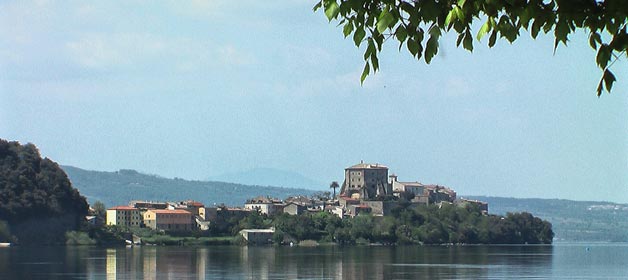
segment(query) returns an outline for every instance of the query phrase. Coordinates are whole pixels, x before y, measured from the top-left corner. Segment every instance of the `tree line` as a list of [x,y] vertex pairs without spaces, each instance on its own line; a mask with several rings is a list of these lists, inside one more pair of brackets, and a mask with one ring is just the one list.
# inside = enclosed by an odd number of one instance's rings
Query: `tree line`
[[272,242],[279,244],[294,241],[313,240],[321,242],[332,242],[345,245],[375,243],[390,244],[551,244],[554,236],[551,223],[545,221],[526,212],[518,213],[509,213],[505,216],[491,215],[483,215],[476,206],[469,205],[462,207],[454,205],[444,204],[440,207],[435,205],[423,205],[416,207],[401,204],[388,216],[381,217],[365,214],[350,218],[341,219],[337,216],[328,212],[306,213],[299,215],[290,215],[285,213],[269,216],[255,212],[240,220],[231,220],[219,225],[211,225],[209,234],[235,234],[242,229],[250,229],[276,227]]

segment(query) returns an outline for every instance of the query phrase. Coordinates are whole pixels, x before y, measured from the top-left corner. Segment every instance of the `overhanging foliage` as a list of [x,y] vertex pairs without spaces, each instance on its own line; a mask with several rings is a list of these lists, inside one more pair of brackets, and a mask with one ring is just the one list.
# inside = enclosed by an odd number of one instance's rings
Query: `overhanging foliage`
[[[628,3],[624,0],[443,0],[321,0],[314,7],[315,12],[322,7],[328,20],[338,20],[345,37],[351,36],[358,47],[363,43],[368,44],[364,53],[365,66],[361,76],[361,83],[371,73],[379,70],[378,54],[386,41],[393,39],[399,43],[399,51],[404,48],[418,60],[422,58],[429,64],[438,52],[440,39],[444,32],[455,31],[458,35],[456,44],[469,51],[473,50],[474,36],[478,41],[488,35],[488,46],[493,48],[498,38],[504,38],[512,43],[524,32],[529,32],[533,39],[540,33],[553,34],[555,38],[554,52],[560,43],[567,45],[569,35],[579,29],[587,31],[589,35],[589,45],[597,52],[596,63],[603,73],[596,90],[599,97],[604,89],[610,93],[616,78],[609,68],[623,56],[627,56],[628,41],[627,26]],[[476,33],[472,31],[472,24],[479,21],[484,22]]]

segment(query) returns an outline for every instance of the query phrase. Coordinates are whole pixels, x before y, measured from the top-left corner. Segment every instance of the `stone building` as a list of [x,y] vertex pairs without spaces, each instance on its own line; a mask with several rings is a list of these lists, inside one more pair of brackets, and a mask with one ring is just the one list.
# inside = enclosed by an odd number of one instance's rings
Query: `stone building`
[[273,235],[276,229],[272,228],[270,229],[243,229],[238,233],[245,239],[248,244],[255,244],[259,245],[266,244],[271,244]]
[[291,203],[286,204],[283,209],[283,213],[286,213],[290,215],[299,215],[307,211],[308,210],[307,206],[293,202],[289,202]]
[[393,193],[395,196],[400,197],[405,193],[413,195],[411,202],[415,203],[424,204],[429,204],[429,192],[426,186],[419,182],[400,182],[397,180],[397,176],[393,174],[390,177],[390,183],[392,187]]
[[388,181],[388,167],[378,164],[369,164],[361,162],[362,163],[346,168],[345,171],[345,179],[341,188],[340,195],[360,200],[372,200],[387,196],[392,195],[392,189]]
[[261,197],[254,198],[247,201],[244,206],[245,209],[253,210],[257,210],[260,214],[273,215],[277,213],[281,213],[283,209],[284,204],[281,200],[268,198],[269,197],[259,196]]

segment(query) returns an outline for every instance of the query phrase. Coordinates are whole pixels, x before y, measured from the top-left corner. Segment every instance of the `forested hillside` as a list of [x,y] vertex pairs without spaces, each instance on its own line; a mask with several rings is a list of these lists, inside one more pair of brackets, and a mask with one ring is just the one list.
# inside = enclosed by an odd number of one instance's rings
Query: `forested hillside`
[[302,189],[247,185],[210,181],[193,181],[176,178],[172,179],[151,175],[143,174],[133,170],[121,170],[113,172],[90,171],[70,166],[62,166],[75,187],[80,190],[82,194],[86,196],[89,202],[102,201],[108,207],[118,205],[126,205],[131,200],[176,201],[191,199],[199,201],[208,205],[223,203],[232,206],[242,206],[247,199],[262,195],[280,198],[295,195],[310,195],[315,191]]
[[527,198],[529,199],[480,196],[471,196],[471,198],[489,202],[489,212],[495,214],[504,214],[508,212],[517,212],[526,211],[552,223],[556,238],[560,241],[599,241],[628,242],[628,205],[608,202],[582,201],[577,201],[558,199],[545,199]]
[[71,184],[63,170],[54,162],[47,158],[42,159],[36,146],[32,144],[21,145],[17,142],[11,142],[0,139],[0,242],[12,241],[22,244],[49,243],[63,243],[65,239],[65,232],[78,229],[87,213],[88,207],[86,201]]

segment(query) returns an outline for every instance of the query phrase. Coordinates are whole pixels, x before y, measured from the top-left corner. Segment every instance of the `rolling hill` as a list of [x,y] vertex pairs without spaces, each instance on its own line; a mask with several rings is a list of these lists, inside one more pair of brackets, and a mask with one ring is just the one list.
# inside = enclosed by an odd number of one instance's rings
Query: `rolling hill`
[[126,205],[130,200],[180,201],[190,199],[202,202],[207,205],[220,204],[239,206],[243,205],[246,199],[262,195],[280,198],[296,195],[312,195],[313,190],[240,184],[211,181],[193,181],[176,178],[172,179],[153,175],[142,174],[134,170],[121,170],[113,172],[94,171],[86,170],[70,166],[62,166],[62,169],[66,172],[72,183],[89,202],[101,201],[108,207],[118,205]]
[[578,201],[559,199],[513,198],[482,196],[470,196],[466,197],[489,202],[489,212],[493,214],[504,214],[508,212],[517,212],[526,211],[551,222],[558,241],[577,241],[588,242],[592,241],[607,242],[628,242],[628,204],[621,204],[609,202],[589,201]]

